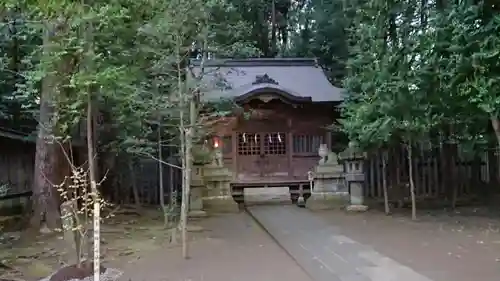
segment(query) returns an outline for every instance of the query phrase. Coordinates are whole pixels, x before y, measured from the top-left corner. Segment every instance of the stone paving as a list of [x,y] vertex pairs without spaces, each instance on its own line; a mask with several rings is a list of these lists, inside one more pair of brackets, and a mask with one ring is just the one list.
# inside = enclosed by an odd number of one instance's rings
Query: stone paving
[[309,210],[290,205],[276,205],[272,206],[254,206],[248,207],[248,211],[308,274],[314,281],[434,281],[427,277],[396,261],[379,253],[367,245],[361,244],[345,236],[341,235],[339,229],[313,215]]

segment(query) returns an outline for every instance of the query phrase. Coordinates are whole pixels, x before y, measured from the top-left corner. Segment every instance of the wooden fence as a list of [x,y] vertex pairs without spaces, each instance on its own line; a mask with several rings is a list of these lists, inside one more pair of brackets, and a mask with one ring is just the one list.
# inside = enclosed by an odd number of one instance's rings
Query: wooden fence
[[29,196],[31,195],[34,172],[35,148],[35,143],[23,140],[23,137],[13,134],[0,132],[0,208],[1,214],[9,214],[18,213],[28,206],[29,202]]
[[0,136],[0,183],[5,189],[4,195],[23,194],[31,191],[31,187],[33,182],[35,154],[35,143],[23,141],[22,140],[9,138],[4,136]]
[[[25,136],[10,133],[0,132],[0,209],[8,209],[16,206],[29,199],[32,193],[35,160],[36,144],[33,139],[26,140]],[[126,204],[135,203],[132,189],[133,183],[136,186],[141,204],[159,204],[159,176],[158,161],[151,158],[139,158],[131,168],[126,161],[116,161],[121,164],[115,166],[112,170],[107,171],[107,179],[103,183],[103,193],[108,201],[118,204]],[[173,191],[179,191],[181,186],[181,172],[177,169],[163,164],[163,179],[166,203]],[[166,149],[162,152],[165,156],[163,160],[177,165],[173,150]],[[103,176],[106,172],[101,172]]]
[[[486,151],[479,153],[472,157],[460,153],[460,149],[447,147],[439,147],[429,150],[421,148],[413,150],[412,164],[417,198],[448,198],[452,189],[456,192],[456,197],[463,198],[475,195],[485,186],[495,184],[496,191],[500,192],[497,186],[500,160],[496,151]],[[126,161],[116,160],[118,164],[108,171],[108,177],[103,185],[106,198],[114,203],[121,204],[135,204],[132,185],[136,185],[141,204],[159,205],[160,194],[159,187],[159,162],[151,158],[139,158],[131,168]],[[14,137],[0,133],[0,186],[7,187],[7,194],[24,194],[28,197],[32,189],[35,157],[35,142],[27,141],[21,136]],[[383,198],[383,151],[378,151],[370,154],[365,163],[366,182],[365,189],[367,198],[379,200]],[[408,162],[406,149],[401,146],[387,150],[386,180],[388,187],[408,182]],[[181,170],[167,165],[162,165],[165,202],[167,203],[173,191],[180,191],[181,185]],[[175,149],[164,149],[163,154],[164,161],[178,165]]]
[[[412,161],[415,189],[417,198],[449,198],[451,193],[455,192],[455,198],[463,198],[475,195],[483,188],[497,181],[498,171],[498,156],[490,151],[485,151],[472,156],[463,154],[456,146],[450,148],[440,147],[429,150],[421,148],[414,148]],[[385,175],[388,187],[409,183],[409,169],[408,152],[404,146],[398,146],[385,151],[387,157]],[[378,199],[383,199],[383,151],[378,151],[370,154],[365,163],[366,180],[365,190],[367,198]]]

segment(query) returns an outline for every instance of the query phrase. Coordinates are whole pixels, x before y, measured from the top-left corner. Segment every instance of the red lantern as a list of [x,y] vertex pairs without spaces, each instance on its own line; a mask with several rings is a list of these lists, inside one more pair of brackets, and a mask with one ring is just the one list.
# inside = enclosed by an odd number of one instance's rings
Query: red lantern
[[218,137],[214,137],[213,140],[213,147],[215,148],[219,148],[220,146],[220,141]]

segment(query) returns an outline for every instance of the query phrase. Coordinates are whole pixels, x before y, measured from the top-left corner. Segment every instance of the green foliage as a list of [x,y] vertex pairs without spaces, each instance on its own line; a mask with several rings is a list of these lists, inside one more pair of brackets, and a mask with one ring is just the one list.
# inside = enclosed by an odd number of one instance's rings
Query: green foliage
[[24,119],[29,119],[29,115],[37,108],[35,93],[28,91],[23,87],[26,80],[22,73],[34,65],[30,55],[34,48],[32,47],[40,41],[40,37],[33,36],[31,31],[26,25],[20,14],[14,12],[10,13],[4,12],[0,17],[0,115],[0,119],[5,120],[12,120],[19,122]]
[[382,146],[393,141],[410,142],[424,140],[440,142],[444,139],[459,141],[465,146],[473,147],[484,140],[489,118],[499,118],[499,66],[500,20],[493,8],[483,3],[475,5],[469,3],[449,4],[443,8],[437,9],[425,1],[408,1],[401,3],[373,0],[351,5],[357,11],[349,20],[350,53],[348,63],[348,74],[343,83],[351,94],[345,105],[342,123],[347,134],[365,148]]
[[286,55],[300,57],[316,57],[327,73],[333,83],[340,86],[345,75],[345,64],[347,60],[348,52],[348,44],[347,31],[351,12],[344,9],[345,1],[339,0],[326,1],[320,0],[312,0],[310,1],[298,1],[294,3],[292,17],[290,23],[297,27],[291,30],[291,48],[286,51]]
[[[165,141],[175,143],[171,136],[178,134],[180,103],[178,95],[179,90],[185,95],[184,106],[192,96],[190,89],[197,89],[201,77],[189,85],[185,85],[187,63],[194,50],[204,49],[221,56],[251,56],[260,52],[247,41],[248,22],[244,21],[234,5],[224,0],[213,0],[209,1],[193,0],[136,1],[122,0],[109,2],[95,1],[89,2],[55,1],[49,0],[44,2],[24,1],[7,1],[0,11],[7,11],[1,26],[3,36],[0,43],[4,56],[0,62],[1,72],[0,118],[24,115],[37,118],[41,94],[46,91],[53,109],[54,133],[61,138],[78,137],[77,131],[85,119],[89,95],[103,115],[106,125],[98,128],[102,149],[118,152],[125,151],[133,153],[151,152],[157,147],[155,126],[160,120]],[[214,106],[216,115],[224,115],[230,111],[227,101]],[[14,33],[10,27],[14,24],[20,26]],[[43,81],[50,81],[49,87],[42,87]],[[42,38],[48,33],[48,37],[42,43]],[[17,105],[17,112],[13,112]]]
[[[132,1],[128,0],[82,2],[48,0],[44,2],[4,1],[2,9],[0,48],[3,55],[0,61],[0,119],[25,119],[37,112],[41,90],[41,81],[45,78],[55,79],[51,89],[52,102],[56,109],[57,133],[62,136],[74,135],[77,125],[81,123],[89,93],[106,116],[105,121],[111,125],[99,129],[102,135],[111,134],[118,137],[106,140],[104,148],[119,151],[139,152],[152,149],[155,137],[154,124],[161,120],[166,141],[177,131],[180,101],[177,94],[180,90],[186,94],[184,105],[191,95],[188,89],[202,89],[199,84],[202,74],[188,85],[178,83],[178,77],[185,77],[188,59],[202,48],[218,56],[244,57],[271,54],[270,24],[272,7],[267,1],[193,0]],[[438,142],[445,138],[475,145],[487,138],[489,119],[499,117],[499,68],[500,20],[494,7],[484,3],[474,3],[441,1],[435,7],[431,2],[412,0],[401,2],[375,0],[354,2],[338,1],[295,1],[291,3],[276,0],[277,42],[280,54],[287,56],[317,56],[335,84],[342,81],[350,95],[344,106],[342,125],[346,134],[364,147],[377,147],[393,141],[410,141],[424,139]],[[223,101],[213,106],[212,116],[223,116],[231,112],[234,103]],[[45,31],[50,31],[50,45],[41,43]]]

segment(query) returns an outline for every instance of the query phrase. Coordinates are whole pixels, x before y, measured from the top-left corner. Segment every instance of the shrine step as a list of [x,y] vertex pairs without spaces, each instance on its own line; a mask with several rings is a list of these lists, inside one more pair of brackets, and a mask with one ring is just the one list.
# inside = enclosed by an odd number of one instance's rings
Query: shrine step
[[243,194],[244,194],[245,202],[246,204],[261,203],[265,204],[268,203],[291,203],[290,195],[288,187],[274,187],[272,188],[252,188],[244,189]]

